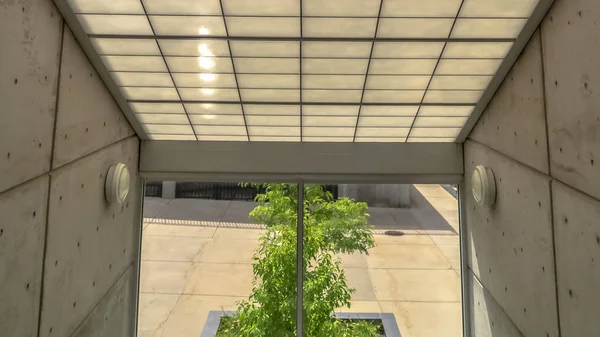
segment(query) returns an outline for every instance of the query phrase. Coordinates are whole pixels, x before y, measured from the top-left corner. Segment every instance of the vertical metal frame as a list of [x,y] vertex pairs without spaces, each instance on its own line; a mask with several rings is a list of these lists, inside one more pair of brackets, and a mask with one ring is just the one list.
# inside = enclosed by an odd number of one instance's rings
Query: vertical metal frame
[[471,319],[472,309],[470,304],[470,300],[472,288],[468,277],[469,273],[469,242],[467,237],[468,233],[467,228],[467,204],[466,200],[468,194],[464,178],[461,183],[458,184],[458,201],[459,205],[458,209],[459,217],[459,234],[460,256],[460,261],[461,269],[460,273],[461,283],[462,315],[463,337],[471,337]]
[[134,259],[133,263],[135,270],[135,281],[132,286],[134,294],[132,299],[134,302],[132,305],[133,314],[132,312],[133,321],[131,325],[131,336],[136,337],[138,336],[139,310],[141,271],[142,246],[143,224],[143,214],[145,194],[145,180],[137,177],[137,183],[141,184],[140,193],[140,202],[137,203],[136,208],[136,216],[134,219],[135,225],[139,225],[139,228],[136,227],[135,232],[136,236],[134,235]]
[[296,250],[297,258],[297,318],[296,328],[297,330],[297,337],[304,337],[304,319],[303,304],[304,300],[303,296],[304,274],[303,252],[304,250],[304,229],[303,225],[304,215],[304,184],[301,180],[297,185],[297,252]]

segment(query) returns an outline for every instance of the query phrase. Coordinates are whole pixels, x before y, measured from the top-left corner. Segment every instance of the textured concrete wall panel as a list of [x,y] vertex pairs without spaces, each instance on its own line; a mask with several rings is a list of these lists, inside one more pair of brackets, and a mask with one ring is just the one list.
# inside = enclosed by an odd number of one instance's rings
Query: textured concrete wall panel
[[484,146],[468,140],[465,145],[466,190],[470,191],[470,176],[475,166],[481,164],[491,168],[494,172],[497,185],[497,202],[490,208],[476,206],[472,195],[466,195],[468,229],[467,238],[469,242],[470,256],[469,264],[477,277],[524,335],[530,337],[558,337],[556,307],[556,296],[555,291],[549,178]]
[[62,62],[56,131],[54,168],[58,167],[103,147],[116,142],[133,134],[133,130],[101,79],[91,64],[70,30],[66,27],[64,39]]
[[534,35],[489,104],[484,113],[469,136],[473,139],[543,172],[548,174],[547,143],[544,103],[541,48],[539,30]]
[[524,337],[522,335],[496,301],[474,276],[470,270],[468,276],[470,279],[471,288],[470,299],[470,305],[473,309],[471,319],[470,331],[472,337]]
[[137,137],[131,137],[121,142],[101,150],[59,169],[52,174],[49,213],[43,307],[40,337],[69,336],[134,259],[134,234],[139,224],[135,223],[140,186],[137,186],[135,179],[131,180],[131,193],[124,205],[110,204],[105,201],[104,186],[107,171],[111,165],[121,162],[126,163],[133,177],[137,176],[138,147],[139,143]]
[[556,238],[556,260],[558,276],[558,293],[561,322],[562,336],[600,336],[600,320],[598,319],[600,311],[600,201],[590,198],[571,188],[555,181],[553,183],[554,215]]
[[0,1],[0,192],[49,171],[52,145],[52,136],[54,122],[62,20],[52,2],[45,0],[33,0],[29,1]]
[[134,323],[130,314],[133,312],[134,301],[131,300],[136,295],[133,293],[135,278],[134,267],[129,267],[117,282],[111,288],[98,305],[74,333],[71,337],[104,337],[131,336]]
[[550,146],[551,174],[563,182],[600,199],[600,44],[600,0],[557,0],[543,22],[542,30],[547,99],[548,130]]
[[40,295],[42,279],[42,268],[48,192],[48,176],[45,175],[0,195],[0,336],[7,337],[35,337],[37,333]]

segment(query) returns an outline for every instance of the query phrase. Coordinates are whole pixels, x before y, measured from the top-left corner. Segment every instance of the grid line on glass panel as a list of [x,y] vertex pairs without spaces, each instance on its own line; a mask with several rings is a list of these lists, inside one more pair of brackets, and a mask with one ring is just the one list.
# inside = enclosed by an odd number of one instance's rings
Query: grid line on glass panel
[[264,36],[236,36],[202,35],[143,35],[121,34],[88,34],[89,38],[104,39],[108,38],[131,39],[150,39],[173,40],[217,40],[240,41],[276,41],[281,42],[292,41],[321,42],[415,42],[507,42],[514,43],[516,38],[492,37],[449,37],[445,38],[435,37],[379,37],[375,38],[355,37],[286,37]]
[[[447,106],[472,107],[476,105],[475,103],[432,103],[424,102],[420,104],[419,103],[403,102],[394,103],[382,102],[363,102],[362,106],[441,106],[439,107]],[[158,101],[154,100],[133,99],[127,101],[131,103],[176,103],[191,104],[195,103],[208,104],[237,104],[238,102],[214,100],[213,101],[203,100],[162,100]],[[290,105],[297,106],[302,102],[296,101],[240,101],[239,104],[256,105]],[[358,106],[359,103],[355,102],[303,102],[304,105],[325,106]]]
[[[237,74],[236,72],[235,63],[233,59],[233,55],[230,40],[227,40],[228,47],[231,60],[232,68],[235,81],[240,102],[240,106],[241,110],[247,137],[247,141],[250,141],[250,138],[248,126],[243,104],[241,104],[242,97]],[[229,32],[225,15],[224,8],[222,0],[219,0],[219,5],[220,3],[222,17],[226,34],[229,38]]]
[[[369,18],[377,18],[377,16],[354,16],[350,15],[338,16],[314,15],[301,16],[291,15],[275,15],[253,14],[238,14],[234,15],[227,15],[227,17],[237,18],[235,17],[270,18],[299,18],[303,17],[310,18],[323,18],[327,19],[344,18],[354,19]],[[454,16],[406,16],[382,15],[381,18],[408,19],[454,19]],[[196,13],[192,14],[174,13],[153,13],[148,16],[160,16],[183,17],[205,17],[203,16],[211,17],[218,16],[215,14],[204,14]],[[141,16],[145,14],[135,13],[122,12],[124,13],[108,12],[95,11],[93,12],[73,12],[78,15],[122,15]],[[530,19],[526,16],[465,16],[460,18],[477,19]]]
[[[366,87],[369,74],[369,70],[372,58],[374,48],[375,44],[375,41],[373,41],[371,47],[368,63],[367,64],[363,86],[361,94],[360,103],[357,115],[354,133],[353,138],[353,142],[356,142],[357,131],[359,123],[360,115]],[[378,37],[377,36],[382,9],[384,0],[381,0],[380,3],[377,20],[376,22],[374,34],[374,38]]]
[[[160,44],[156,41],[157,46],[160,53],[163,61],[176,91],[180,101],[182,100],[181,95],[177,86],[176,85],[168,64],[162,51]],[[192,123],[186,108],[183,106],[184,113],[185,113],[189,123],[190,127],[194,133],[194,137],[198,140],[198,137],[192,125]],[[148,17],[144,2],[141,0],[139,0],[145,15]],[[154,36],[156,34],[151,20],[148,19],[148,24],[149,24]]]
[[[415,123],[417,120],[420,111],[430,87],[433,80],[436,72],[444,53],[445,49],[447,45],[447,42],[445,42],[440,53],[440,55],[433,70],[430,78],[424,92],[419,106],[417,110],[414,118],[412,123],[406,136],[407,141],[410,139],[411,133],[414,128]],[[452,37],[452,33],[464,4],[466,0],[461,0],[461,2],[448,34],[448,38]]]

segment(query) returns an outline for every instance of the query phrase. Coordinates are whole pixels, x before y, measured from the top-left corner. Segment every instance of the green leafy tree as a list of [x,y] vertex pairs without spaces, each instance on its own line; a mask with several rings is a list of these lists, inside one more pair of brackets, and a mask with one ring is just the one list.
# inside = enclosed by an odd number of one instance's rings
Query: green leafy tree
[[[304,317],[305,337],[335,337],[378,336],[376,327],[368,324],[350,324],[334,318],[330,315],[336,308],[349,307],[353,289],[348,286],[341,262],[335,254],[359,252],[366,254],[368,249],[375,245],[368,220],[367,204],[346,198],[336,199],[320,185],[306,185],[304,196],[304,288]],[[222,336],[275,337],[296,336],[296,294],[297,266],[296,262],[297,186],[288,184],[265,184],[260,186],[264,192],[256,197],[258,206],[249,214],[255,221],[266,225],[267,229],[260,239],[260,244],[253,258],[253,290],[248,300],[238,303],[238,310],[229,328],[222,330]]]

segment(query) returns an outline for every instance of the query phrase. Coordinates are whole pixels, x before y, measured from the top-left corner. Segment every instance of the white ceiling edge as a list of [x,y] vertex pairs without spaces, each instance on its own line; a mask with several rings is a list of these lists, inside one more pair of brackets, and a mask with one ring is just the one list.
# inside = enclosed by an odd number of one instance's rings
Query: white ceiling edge
[[480,98],[473,111],[456,140],[457,143],[463,143],[469,135],[486,108],[524,49],[540,25],[546,14],[551,7],[555,0],[540,0],[517,38],[486,89]]

